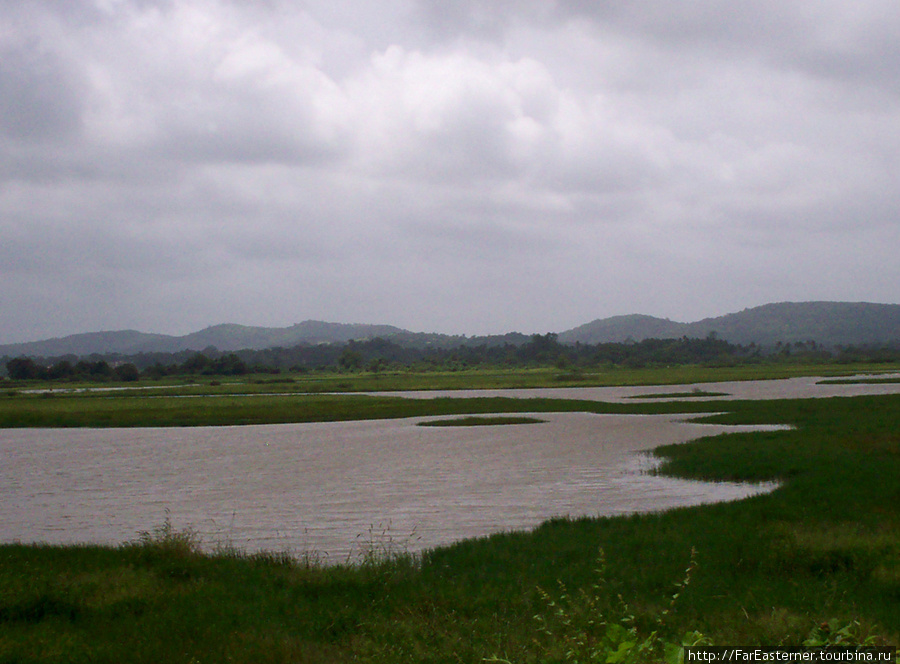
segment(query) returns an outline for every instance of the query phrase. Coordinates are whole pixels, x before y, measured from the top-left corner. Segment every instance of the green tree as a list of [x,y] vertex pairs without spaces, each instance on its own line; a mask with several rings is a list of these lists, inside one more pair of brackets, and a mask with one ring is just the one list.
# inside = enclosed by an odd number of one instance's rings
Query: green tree
[[74,366],[67,360],[61,360],[50,367],[47,373],[47,377],[51,379],[63,379],[72,377],[74,373]]
[[211,361],[205,354],[197,352],[182,364],[182,370],[188,373],[200,373],[207,369],[211,363]]
[[248,373],[248,367],[235,353],[222,356],[215,361],[203,372],[207,374],[226,375],[243,375]]
[[41,377],[44,372],[44,368],[36,364],[31,358],[22,357],[10,360],[6,364],[7,371],[10,379],[17,380],[27,380]]
[[359,369],[362,363],[363,359],[360,353],[350,348],[346,348],[341,355],[338,362],[340,367],[345,370],[354,371]]
[[126,382],[133,382],[138,380],[140,373],[135,364],[131,363],[125,363],[115,367],[114,372],[118,380]]

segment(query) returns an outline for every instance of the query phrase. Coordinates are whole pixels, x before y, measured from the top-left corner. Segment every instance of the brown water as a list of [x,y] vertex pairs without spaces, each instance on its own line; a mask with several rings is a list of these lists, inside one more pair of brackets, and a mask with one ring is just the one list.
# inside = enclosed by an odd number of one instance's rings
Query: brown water
[[544,424],[468,427],[420,427],[415,419],[230,427],[131,429],[26,429],[1,431],[0,541],[120,543],[170,518],[176,528],[190,526],[199,532],[205,545],[227,544],[248,550],[287,550],[299,556],[307,552],[339,562],[373,545],[413,551],[502,530],[531,528],[553,516],[609,515],[741,498],[774,486],[689,482],[640,474],[649,461],[637,451],[712,434],[751,428],[691,424],[672,416],[541,414]]

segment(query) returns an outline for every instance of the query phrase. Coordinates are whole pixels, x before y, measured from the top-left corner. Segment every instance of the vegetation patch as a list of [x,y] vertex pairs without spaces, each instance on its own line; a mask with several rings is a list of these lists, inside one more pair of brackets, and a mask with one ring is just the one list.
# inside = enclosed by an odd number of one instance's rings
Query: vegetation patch
[[542,423],[546,421],[535,417],[519,416],[490,416],[486,417],[474,416],[467,417],[418,422],[418,426],[441,427],[493,426],[502,425],[513,425]]
[[722,402],[605,404],[544,399],[394,399],[339,395],[235,398],[153,399],[65,396],[47,400],[23,395],[2,399],[5,417],[23,418],[33,409],[33,423],[64,421],[72,425],[108,420],[142,422],[153,408],[175,409],[181,422],[224,421],[229,410],[255,420],[274,410],[280,418],[481,415],[589,410],[596,412],[692,412],[721,424],[785,424],[791,429],[717,436],[654,450],[665,459],[662,474],[709,480],[781,481],[778,490],[740,501],[611,518],[556,518],[529,532],[503,532],[408,556],[373,546],[359,560],[337,565],[323,565],[313,556],[245,553],[230,549],[205,554],[190,531],[180,532],[167,523],[120,547],[0,544],[0,662],[245,662],[280,664],[290,662],[508,662],[517,664],[601,661],[642,662],[676,661],[683,642],[761,647],[840,644],[897,645],[900,640],[900,447],[900,395],[728,402],[729,413],[711,414]]
[[73,394],[50,399],[32,395],[0,399],[0,428],[47,427],[122,427],[219,426],[398,418],[440,415],[495,415],[508,413],[569,412],[623,413],[674,413],[709,410],[712,405],[700,403],[661,402],[641,404],[626,404],[542,398],[524,399],[496,397],[418,399],[350,394],[248,395],[214,395],[191,397],[155,396],[151,398],[136,396],[108,396]]
[[863,378],[841,379],[829,379],[817,381],[817,384],[824,385],[866,384],[893,384],[900,383],[900,377],[892,376],[893,377],[875,378]]
[[633,395],[626,398],[631,399],[670,399],[674,398],[681,399],[697,398],[718,397],[728,397],[729,393],[705,391],[697,389],[687,392],[674,392]]

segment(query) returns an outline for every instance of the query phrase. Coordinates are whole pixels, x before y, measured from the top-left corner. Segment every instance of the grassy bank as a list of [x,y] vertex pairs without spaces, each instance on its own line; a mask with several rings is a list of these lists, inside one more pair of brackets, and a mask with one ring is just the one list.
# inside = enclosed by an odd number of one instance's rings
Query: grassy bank
[[69,395],[53,397],[22,397],[0,400],[0,428],[23,427],[147,427],[264,424],[394,418],[422,416],[496,413],[585,411],[603,413],[668,413],[713,411],[712,405],[676,403],[622,404],[541,398],[520,399],[503,397],[414,399],[357,395],[313,395],[217,397],[162,397],[154,398]]
[[[706,382],[772,379],[810,375],[845,376],[865,371],[898,371],[896,366],[885,365],[783,364],[717,368],[689,366],[671,368],[617,369],[594,373],[561,373],[555,369],[479,370],[452,372],[420,372],[302,375],[298,377],[247,376],[198,382],[190,378],[157,384],[113,385],[63,384],[45,381],[16,384],[14,388],[0,390],[0,427],[143,427],[261,424],[401,417],[558,410],[590,410],[596,412],[632,412],[665,413],[710,409],[702,406],[695,409],[687,404],[628,406],[542,399],[508,399],[490,398],[415,400],[377,395],[377,391],[561,387],[565,386],[670,385],[701,385]],[[722,394],[695,387],[689,392],[667,391],[635,397],[635,402],[656,397],[700,398]]]
[[23,396],[33,390],[51,390],[61,393],[83,390],[118,388],[144,396],[274,394],[306,394],[425,390],[578,387],[640,385],[667,385],[730,381],[778,379],[805,376],[827,376],[837,378],[861,374],[874,374],[900,371],[898,364],[785,362],[722,367],[690,365],[637,368],[614,367],[610,368],[482,368],[451,371],[423,370],[363,371],[347,372],[323,371],[277,374],[254,374],[226,377],[212,377],[189,375],[128,383],[82,383],[62,381],[20,381],[0,380],[0,397]]
[[[538,662],[587,661],[606,638],[624,646],[656,634],[650,645],[677,641],[694,629],[715,643],[733,645],[799,645],[830,619],[858,641],[870,636],[897,644],[900,632],[900,396],[728,403],[730,413],[714,417],[722,422],[791,424],[794,430],[717,437],[661,450],[669,460],[663,471],[708,479],[781,479],[784,486],[773,493],[738,502],[621,518],[556,519],[529,533],[504,533],[431,551],[418,558],[373,549],[353,565],[330,567],[277,555],[248,556],[232,551],[204,555],[188,535],[165,527],[121,548],[5,545],[0,548],[0,662],[477,662],[481,661]],[[430,415],[448,412],[498,412],[499,400],[484,400],[482,411],[447,400],[404,403],[403,408],[431,408]],[[707,410],[724,404],[681,403],[614,406],[634,412],[652,409]],[[577,408],[585,403],[536,400],[526,410]],[[402,407],[392,401],[374,400],[368,412]],[[660,661],[661,651],[647,652],[643,661]]]
[[422,390],[528,388],[687,384],[720,381],[777,379],[804,376],[823,376],[840,377],[862,373],[874,373],[898,370],[898,364],[783,363],[718,366],[685,365],[638,368],[613,367],[605,368],[572,368],[562,369],[551,367],[503,369],[493,368],[468,369],[453,371],[403,371],[309,374],[293,376],[292,390],[318,392]]

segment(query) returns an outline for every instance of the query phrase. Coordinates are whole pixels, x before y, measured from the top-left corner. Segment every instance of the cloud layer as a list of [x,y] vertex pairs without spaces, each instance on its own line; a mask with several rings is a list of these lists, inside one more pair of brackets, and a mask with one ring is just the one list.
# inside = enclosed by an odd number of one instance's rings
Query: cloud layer
[[0,6],[0,343],[106,329],[183,333],[221,322],[284,326],[305,319],[396,324],[410,329],[474,334],[560,330],[601,316],[637,312],[690,321],[772,301],[821,299],[900,302],[900,163],[900,4],[880,0],[840,3],[818,1],[637,3],[388,0],[377,4],[354,1],[100,0],[79,3],[45,0]]

